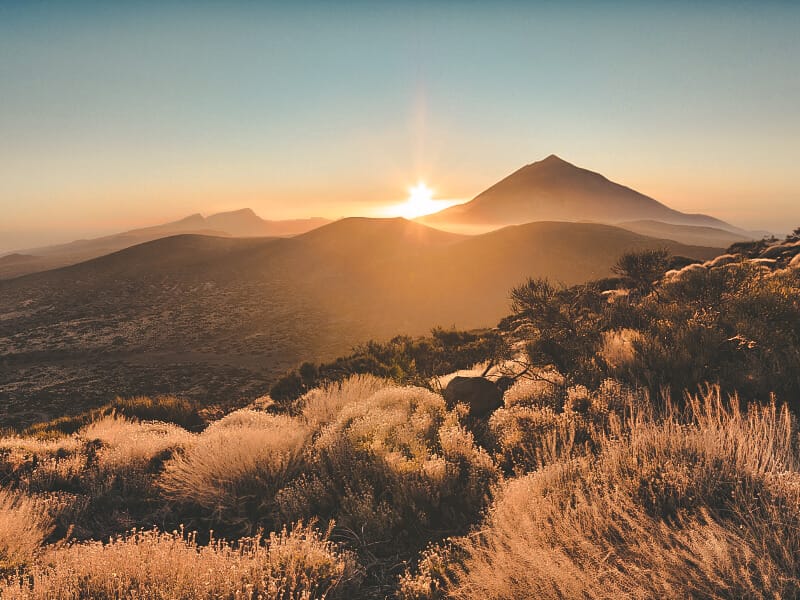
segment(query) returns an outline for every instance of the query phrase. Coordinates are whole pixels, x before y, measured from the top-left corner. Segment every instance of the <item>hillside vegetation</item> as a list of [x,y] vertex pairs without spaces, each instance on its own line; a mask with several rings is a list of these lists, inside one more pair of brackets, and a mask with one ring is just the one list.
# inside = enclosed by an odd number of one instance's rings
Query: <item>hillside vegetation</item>
[[[537,278],[512,290],[512,312],[491,332],[435,331],[430,338],[404,338],[364,346],[337,361],[306,364],[286,375],[274,398],[195,425],[200,413],[174,399],[124,402],[63,425],[43,425],[0,437],[0,595],[4,598],[303,598],[499,599],[514,598],[788,598],[800,596],[800,445],[796,414],[800,397],[800,240],[793,236],[782,242],[745,243],[708,262],[675,259],[659,249],[623,254],[611,278],[568,288]],[[471,418],[464,404],[449,408],[439,392],[456,373],[478,375],[488,369],[488,376],[519,375],[500,408],[487,419]]]

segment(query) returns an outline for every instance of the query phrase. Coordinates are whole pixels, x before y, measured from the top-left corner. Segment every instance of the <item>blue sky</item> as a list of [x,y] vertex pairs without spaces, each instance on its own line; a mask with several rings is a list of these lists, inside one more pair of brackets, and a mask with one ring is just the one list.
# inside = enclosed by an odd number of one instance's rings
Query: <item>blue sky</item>
[[265,218],[377,214],[381,207],[403,200],[408,186],[423,178],[440,198],[470,198],[518,167],[553,153],[689,212],[707,212],[746,227],[784,230],[800,224],[800,182],[796,176],[800,147],[800,3],[583,2],[299,3],[45,3],[0,1],[0,204],[5,222],[0,231],[43,232],[54,238],[155,223],[189,214],[250,206]]

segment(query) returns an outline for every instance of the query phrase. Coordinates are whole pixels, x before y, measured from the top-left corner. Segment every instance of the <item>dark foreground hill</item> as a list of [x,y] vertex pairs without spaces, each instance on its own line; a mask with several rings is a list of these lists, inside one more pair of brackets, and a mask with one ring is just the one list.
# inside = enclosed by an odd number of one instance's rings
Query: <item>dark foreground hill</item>
[[0,423],[19,423],[79,411],[119,395],[172,393],[212,403],[233,404],[264,394],[274,377],[300,361],[332,358],[371,338],[387,338],[400,333],[419,334],[436,325],[472,328],[491,326],[508,311],[508,290],[529,276],[545,276],[568,285],[604,276],[619,255],[630,249],[666,247],[676,254],[705,259],[717,255],[717,250],[654,239],[607,225],[543,222],[507,228],[471,238],[441,232],[401,219],[346,219],[293,238],[225,238],[183,234],[150,242],[73,266],[0,282]]

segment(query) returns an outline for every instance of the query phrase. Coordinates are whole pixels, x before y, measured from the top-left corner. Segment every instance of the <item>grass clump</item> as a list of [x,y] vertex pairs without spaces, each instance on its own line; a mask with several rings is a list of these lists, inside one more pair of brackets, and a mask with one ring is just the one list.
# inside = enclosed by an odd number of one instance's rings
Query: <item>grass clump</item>
[[3,598],[40,600],[79,598],[110,600],[156,599],[185,600],[249,599],[302,600],[349,598],[358,588],[360,571],[353,555],[340,549],[328,539],[329,532],[320,532],[310,526],[301,525],[264,537],[259,535],[239,540],[236,544],[215,540],[206,545],[197,545],[194,535],[180,532],[137,531],[111,539],[108,543],[95,542],[75,543],[51,549],[38,566],[23,575],[13,576],[0,586],[0,594]]
[[422,388],[390,386],[342,407],[337,418],[321,430],[314,441],[308,470],[277,496],[279,506],[288,521],[315,515],[326,518],[335,516],[341,531],[347,530],[355,542],[379,557],[423,547],[429,540],[438,538],[446,532],[464,532],[485,506],[490,488],[499,479],[499,471],[489,455],[474,444],[472,434],[459,425],[456,414],[447,411],[441,396]]
[[284,415],[273,415],[241,408],[213,424],[195,438],[191,446],[168,462],[158,483],[166,497],[180,505],[177,509],[182,517],[220,529],[228,533],[251,533],[261,527],[274,525],[276,519],[274,498],[280,489],[301,472],[304,466],[304,449],[311,432],[298,420]]
[[42,502],[22,494],[0,489],[0,573],[9,572],[29,565],[36,556],[43,542],[53,528],[53,524]]

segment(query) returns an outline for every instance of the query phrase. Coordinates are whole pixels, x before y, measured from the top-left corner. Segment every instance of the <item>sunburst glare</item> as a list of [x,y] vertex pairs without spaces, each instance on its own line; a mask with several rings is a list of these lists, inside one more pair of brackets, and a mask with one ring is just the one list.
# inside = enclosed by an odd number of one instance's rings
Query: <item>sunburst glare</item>
[[408,219],[413,219],[434,213],[461,202],[456,200],[445,200],[433,198],[435,191],[427,185],[424,181],[420,180],[417,184],[408,189],[408,196],[405,202],[387,207],[385,211],[386,216],[401,217]]

